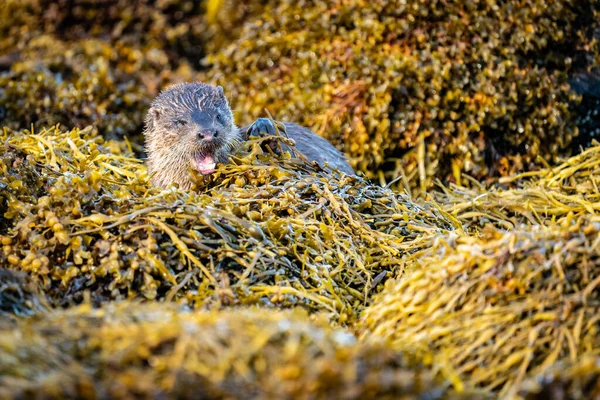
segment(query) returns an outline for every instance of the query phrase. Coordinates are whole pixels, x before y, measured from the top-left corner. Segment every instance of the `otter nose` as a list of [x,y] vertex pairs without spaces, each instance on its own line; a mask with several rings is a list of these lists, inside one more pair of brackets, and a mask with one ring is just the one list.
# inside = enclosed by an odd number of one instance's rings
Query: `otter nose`
[[202,130],[197,133],[197,136],[198,140],[212,140],[213,138],[217,138],[219,134],[217,130]]

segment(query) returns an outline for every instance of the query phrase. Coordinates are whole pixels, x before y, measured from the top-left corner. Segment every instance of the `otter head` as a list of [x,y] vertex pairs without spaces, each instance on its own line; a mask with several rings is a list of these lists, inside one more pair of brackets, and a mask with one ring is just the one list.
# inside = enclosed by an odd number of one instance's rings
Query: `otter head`
[[144,133],[150,173],[154,173],[153,183],[163,187],[167,186],[172,182],[178,182],[180,187],[187,188],[191,185],[188,166],[203,174],[209,174],[213,172],[217,162],[226,162],[229,154],[238,140],[236,136],[237,130],[233,122],[233,115],[222,88],[200,83],[185,83],[173,86],[162,92],[153,102],[146,116]]

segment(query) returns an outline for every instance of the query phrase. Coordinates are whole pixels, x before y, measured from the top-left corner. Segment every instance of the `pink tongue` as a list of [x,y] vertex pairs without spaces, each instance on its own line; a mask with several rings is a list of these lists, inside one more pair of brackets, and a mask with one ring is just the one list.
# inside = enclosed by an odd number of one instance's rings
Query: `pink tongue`
[[210,155],[201,155],[196,158],[196,167],[199,172],[203,174],[209,174],[213,172],[215,168],[216,164],[213,157]]

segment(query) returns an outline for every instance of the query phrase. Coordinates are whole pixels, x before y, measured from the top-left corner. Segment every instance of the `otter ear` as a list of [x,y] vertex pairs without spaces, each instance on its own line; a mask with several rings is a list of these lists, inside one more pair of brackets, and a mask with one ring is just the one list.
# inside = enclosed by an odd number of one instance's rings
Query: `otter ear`
[[153,122],[155,123],[159,121],[162,115],[161,110],[154,108],[153,107],[150,111],[150,116]]
[[149,129],[153,129],[156,125],[160,119],[161,113],[158,109],[154,108],[150,108],[148,111],[147,117],[146,119],[146,123]]
[[222,86],[218,85],[220,86],[217,86],[217,91],[219,95],[220,96],[224,98],[225,98],[224,90]]

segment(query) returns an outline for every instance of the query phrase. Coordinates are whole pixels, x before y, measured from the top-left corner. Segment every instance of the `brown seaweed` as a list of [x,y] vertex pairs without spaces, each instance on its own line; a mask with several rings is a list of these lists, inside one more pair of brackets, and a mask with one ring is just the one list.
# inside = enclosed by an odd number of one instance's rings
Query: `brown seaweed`
[[[459,224],[432,203],[420,203],[359,178],[333,173],[286,153],[279,157],[263,153],[258,143],[248,142],[247,149],[207,179],[198,183],[197,191],[159,190],[149,185],[146,168],[121,142],[106,142],[91,129],[66,131],[56,128],[37,132],[5,133],[0,192],[7,200],[4,215],[10,222],[3,237],[12,244],[0,252],[0,261],[37,277],[56,304],[68,305],[81,301],[85,291],[89,291],[96,302],[133,298],[177,300],[195,306],[249,304],[280,307],[301,305],[330,313],[342,322],[355,319],[370,298],[381,278],[402,271],[404,254],[418,251],[437,233],[461,228]],[[26,184],[21,175],[8,173],[14,164],[26,165],[39,184]]]
[[[508,398],[515,395],[523,381],[545,374],[558,362],[574,362],[583,357],[597,354],[600,349],[598,330],[600,270],[600,220],[597,181],[600,174],[600,146],[596,145],[556,166],[504,179],[505,188],[484,186],[474,183],[469,188],[455,185],[433,196],[443,203],[443,209],[467,227],[468,234],[444,234],[432,239],[431,245],[406,257],[405,274],[390,282],[363,313],[360,323],[364,340],[385,337],[396,348],[419,349],[437,371],[458,388],[479,388],[497,393]],[[578,378],[575,373],[572,377],[575,386]],[[576,385],[573,390],[585,389]]]
[[97,398],[196,398],[213,399],[236,398],[315,398],[320,399],[333,398],[361,399],[368,398],[444,399],[451,398],[478,398],[455,394],[447,386],[433,379],[432,374],[410,355],[393,352],[381,345],[360,345],[350,332],[330,329],[326,321],[311,321],[305,313],[248,309],[214,312],[192,312],[173,305],[157,304],[113,303],[100,309],[92,309],[87,304],[64,311],[55,311],[44,317],[20,322],[17,329],[0,329],[0,398],[19,398],[23,396]]

